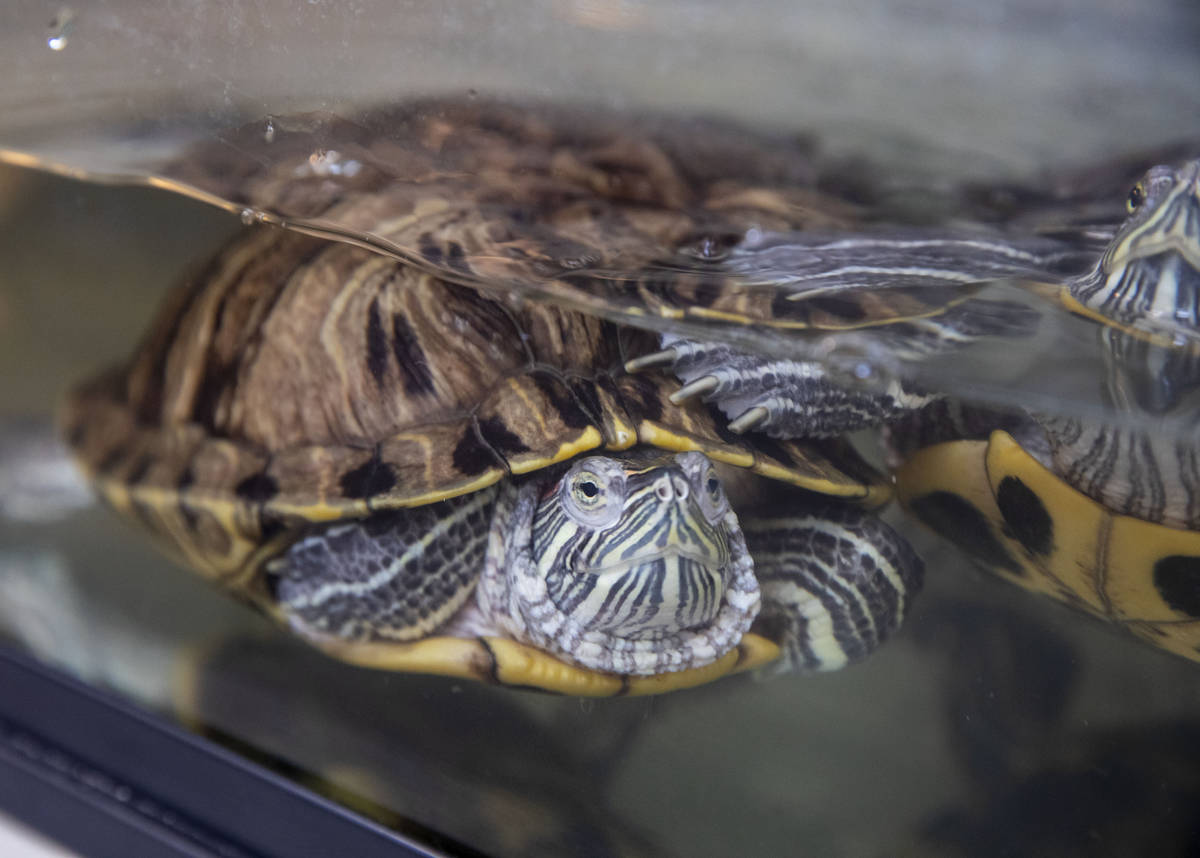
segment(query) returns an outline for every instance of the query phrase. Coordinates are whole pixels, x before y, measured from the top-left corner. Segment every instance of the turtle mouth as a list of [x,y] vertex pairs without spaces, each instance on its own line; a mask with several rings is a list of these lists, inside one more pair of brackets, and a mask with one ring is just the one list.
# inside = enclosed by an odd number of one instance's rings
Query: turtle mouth
[[710,553],[700,549],[677,546],[668,546],[656,551],[645,553],[630,559],[577,569],[575,574],[591,576],[603,579],[637,572],[641,568],[668,561],[685,561],[712,569],[720,578],[725,579],[728,557],[717,557]]
[[[715,622],[725,604],[725,595],[730,575],[727,558],[715,563],[713,557],[697,551],[668,547],[586,573],[575,572],[574,579],[581,590],[563,592],[566,599],[558,602],[558,609],[571,614],[584,632],[611,636],[626,640],[659,640],[679,632],[706,629]],[[585,591],[583,598],[571,598]]]

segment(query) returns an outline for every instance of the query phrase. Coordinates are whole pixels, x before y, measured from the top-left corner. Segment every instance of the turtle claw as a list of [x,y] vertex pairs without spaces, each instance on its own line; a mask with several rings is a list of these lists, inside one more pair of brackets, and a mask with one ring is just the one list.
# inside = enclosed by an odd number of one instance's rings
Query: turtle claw
[[770,415],[769,409],[764,406],[754,406],[729,422],[729,429],[735,433],[740,434],[753,429],[769,421]]
[[700,397],[724,415],[729,429],[735,433],[759,432],[773,437],[786,439],[831,437],[866,427],[878,426],[928,402],[931,397],[918,391],[876,392],[840,385],[818,362],[783,359],[739,351],[728,345],[690,340],[676,336],[664,335],[662,351],[632,360],[626,366],[631,371],[651,366],[664,366],[678,378],[682,386],[668,397],[675,406]]
[[625,371],[632,373],[651,368],[662,366],[672,366],[679,360],[679,353],[673,348],[668,348],[657,352],[633,358],[625,363]]
[[686,384],[669,396],[670,401],[677,405],[696,396],[705,396],[714,392],[720,388],[720,380],[715,375],[705,375]]

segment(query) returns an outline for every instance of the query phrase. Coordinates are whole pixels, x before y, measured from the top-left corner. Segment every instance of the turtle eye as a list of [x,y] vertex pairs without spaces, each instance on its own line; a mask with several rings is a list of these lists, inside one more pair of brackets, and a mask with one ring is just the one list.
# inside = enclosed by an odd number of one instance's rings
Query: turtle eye
[[1143,183],[1139,182],[1133,186],[1129,193],[1126,203],[1127,211],[1132,213],[1142,206],[1146,198],[1146,192]]
[[570,488],[573,499],[584,509],[595,508],[603,503],[603,491],[601,478],[588,471],[583,471],[573,476]]
[[701,505],[706,517],[710,522],[715,523],[721,520],[728,510],[728,501],[725,494],[723,485],[715,470],[710,465],[703,477],[701,484],[703,488],[703,498]]
[[562,509],[571,520],[588,527],[604,527],[616,521],[622,513],[625,497],[625,483],[622,471],[615,469],[611,471],[601,465],[579,467],[568,474],[560,485],[560,494]]

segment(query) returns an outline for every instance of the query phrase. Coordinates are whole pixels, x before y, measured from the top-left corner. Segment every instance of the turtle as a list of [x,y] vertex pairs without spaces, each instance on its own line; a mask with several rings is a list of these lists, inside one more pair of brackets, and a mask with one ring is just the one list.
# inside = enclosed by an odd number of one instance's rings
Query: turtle
[[[946,281],[967,284],[991,277],[1015,276],[1027,290],[1092,323],[1106,369],[1100,391],[1112,414],[1077,416],[985,408],[939,391],[919,391],[895,381],[884,391],[861,395],[830,381],[828,368],[814,362],[767,358],[726,345],[665,335],[662,350],[634,360],[636,366],[669,366],[685,383],[673,399],[714,398],[736,431],[754,430],[785,438],[800,431],[812,435],[883,423],[896,463],[897,496],[903,508],[1006,578],[1110,621],[1171,652],[1200,661],[1200,472],[1188,401],[1200,381],[1200,160],[1150,168],[1128,193],[1125,220],[1111,227],[1089,222],[1079,243],[1032,253],[1029,241],[998,234],[981,238],[939,229],[860,232],[837,235],[785,234],[751,237],[729,252],[729,263],[746,281],[767,280],[782,288],[770,301],[792,303],[782,323],[826,331],[874,330],[893,351],[905,349],[928,355],[964,337],[1016,338],[1037,322],[1037,315],[980,312],[994,305],[968,290],[944,292]],[[1096,235],[1108,235],[1107,245],[1082,269]],[[916,293],[928,309],[898,307]]]
[[673,261],[755,224],[800,229],[823,217],[796,200],[817,199],[772,149],[753,141],[707,140],[707,161],[743,171],[719,175],[676,135],[637,137],[626,129],[570,124],[548,112],[427,107],[409,119],[406,182],[380,180],[379,160],[347,145],[257,176],[207,166],[207,175],[233,176],[280,211],[322,216],[325,226],[259,217],[170,298],[131,361],[74,389],[61,412],[62,434],[104,500],[200,573],[263,610],[330,655],[358,665],[442,674],[577,695],[656,694],[765,664],[780,672],[837,668],[863,657],[898,627],[920,585],[922,565],[905,540],[872,513],[890,495],[886,480],[834,432],[781,437],[733,426],[709,403],[673,398],[678,380],[664,369],[635,363],[659,346],[653,334],[611,320],[587,302],[535,302],[502,287],[516,270],[559,282],[567,273],[679,295],[721,295],[725,284],[708,268],[674,270],[657,262],[669,247]]
[[1026,588],[1050,596],[1125,629],[1165,650],[1200,662],[1200,497],[1196,496],[1198,447],[1187,399],[1200,381],[1197,297],[1200,292],[1200,160],[1153,168],[1129,191],[1128,216],[1090,271],[1057,287],[1065,306],[1094,321],[1109,367],[1101,385],[1113,414],[1081,417],[1037,413],[1005,414],[944,403],[930,406],[891,430],[898,451],[908,456],[896,471],[898,499],[906,509],[990,570]]
[[[868,347],[886,352],[879,363],[914,362],[983,337],[1020,337],[1037,323],[1028,307],[976,296],[988,282],[1002,277],[1059,278],[1083,272],[1097,257],[1092,234],[1048,238],[1023,221],[1018,231],[997,230],[994,211],[988,225],[907,227],[860,182],[848,182],[843,166],[822,164],[795,136],[754,133],[718,120],[613,115],[597,109],[436,98],[366,112],[354,120],[314,114],[247,124],[165,166],[152,183],[231,209],[247,223],[270,223],[366,247],[442,278],[511,298],[514,293],[665,333],[660,349],[631,357],[630,372],[667,366],[685,383],[671,404],[699,394],[720,401],[735,434],[754,428],[780,438],[829,437],[888,421],[929,401],[929,394],[901,381],[861,396],[854,378],[832,382],[818,361],[763,363],[763,350],[805,351],[805,339],[774,336],[864,331],[887,333]],[[749,396],[734,376],[760,374],[765,381]],[[1063,202],[1045,220],[1059,232]],[[782,375],[802,390],[773,388]],[[962,215],[977,218],[979,205],[964,204]]]
[[[199,358],[168,358],[174,340],[187,333],[202,353],[214,331],[190,332],[168,312],[139,359],[144,368],[83,390],[67,410],[66,431],[111,503],[148,523],[178,505],[177,522],[156,525],[200,567],[274,613],[309,598],[295,582],[336,555],[372,553],[380,535],[369,514],[399,506],[430,516],[432,504],[456,502],[467,517],[490,484],[554,477],[570,458],[601,447],[615,453],[632,446],[690,450],[767,476],[766,497],[790,482],[824,495],[856,496],[869,507],[885,493],[836,439],[855,429],[894,421],[941,396],[896,381],[874,392],[843,384],[817,362],[769,359],[724,342],[681,338],[690,323],[720,324],[722,335],[781,328],[792,333],[882,332],[884,349],[917,359],[981,337],[1019,337],[1037,322],[1026,307],[978,297],[976,286],[999,276],[1081,283],[1095,254],[1090,244],[991,229],[918,229],[875,223],[844,199],[821,194],[810,163],[790,146],[718,125],[619,124],[598,115],[501,105],[433,102],[393,109],[356,123],[308,119],[279,124],[265,148],[254,126],[165,170],[180,190],[241,209],[244,219],[354,244],[380,255],[362,266],[407,281],[437,284],[428,306],[503,319],[457,325],[516,342],[547,333],[536,358],[514,359],[566,373],[557,394],[527,390],[507,405],[472,400],[464,380],[447,385],[484,417],[442,432],[456,453],[490,465],[478,479],[463,477],[455,460],[417,492],[396,502],[396,483],[411,479],[413,454],[382,448],[382,434],[337,428],[335,444],[351,443],[282,480],[274,453],[208,478],[207,525],[198,524],[196,474],[158,451],[163,415],[157,365],[182,373]],[[357,327],[313,329],[313,318],[277,326],[295,338],[299,329],[339,356],[357,355],[367,372],[322,371],[354,392],[321,407],[323,416],[357,404],[367,380],[393,383],[392,372],[404,373],[402,404],[428,383],[428,354],[444,353],[429,311],[415,332],[395,297],[366,303]],[[279,376],[264,372],[257,396],[228,393],[248,354],[286,339],[265,331],[261,308],[243,294],[232,306],[252,314],[218,349],[223,356],[181,388],[172,419],[202,417],[192,435],[216,442],[213,419],[252,421],[277,390]],[[352,661],[491,677],[534,652],[526,646],[501,654],[471,643],[400,659],[416,647],[345,642],[292,617],[291,626],[332,653]],[[302,251],[256,251],[250,240],[218,257],[192,293],[235,291],[244,256],[268,260],[244,281],[317,278],[312,272],[356,268],[317,241]],[[591,664],[589,676],[614,693],[663,687],[664,665]],[[277,534],[252,523],[234,561],[213,565],[214,548],[188,543],[201,529],[223,546],[245,521],[262,517]],[[579,691],[524,666],[499,681]],[[265,420],[295,443],[313,441],[295,413]],[[569,402],[588,416],[565,434],[545,429]],[[542,418],[537,441],[511,429],[521,411]],[[847,660],[843,654],[791,656],[783,663],[832,666]],[[634,330],[601,318],[667,329],[657,348]],[[312,494],[348,480],[353,504]],[[111,435],[84,433],[106,409],[114,412]],[[587,343],[581,363],[564,366],[567,342]],[[128,440],[134,425],[151,427],[150,450]],[[795,612],[773,611],[775,643]],[[366,274],[329,280],[360,290]],[[676,688],[699,675],[683,670],[667,683]],[[743,654],[704,676],[755,660]],[[224,312],[227,300],[213,297],[209,312]],[[554,301],[534,312],[528,297]],[[436,512],[425,524],[459,520]],[[600,324],[606,333],[573,337]],[[440,344],[424,349],[422,333]]]

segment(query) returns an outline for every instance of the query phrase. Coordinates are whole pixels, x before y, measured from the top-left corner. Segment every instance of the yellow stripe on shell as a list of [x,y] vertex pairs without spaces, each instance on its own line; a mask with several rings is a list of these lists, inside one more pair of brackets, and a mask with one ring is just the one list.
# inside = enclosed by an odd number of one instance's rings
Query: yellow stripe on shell
[[177,522],[173,514],[180,499],[180,493],[174,489],[138,485],[132,487],[117,480],[98,478],[93,481],[97,489],[113,509],[129,520],[136,520],[135,504],[141,504],[155,511],[156,523],[166,529],[147,528],[154,540],[178,561],[198,570],[206,577],[220,581],[223,585],[232,586],[231,577],[244,569],[246,559],[260,550],[260,546],[243,535],[237,521],[237,503],[221,499],[212,499],[202,504],[205,511],[212,516],[230,539],[230,549],[218,558],[212,552],[197,548],[189,530],[184,526],[174,527]]
[[637,436],[642,442],[661,449],[679,452],[700,451],[705,453],[712,459],[741,468],[750,468],[754,463],[753,454],[734,448],[717,447],[698,441],[691,437],[674,432],[667,428],[649,421],[643,421],[637,425]]
[[293,504],[277,501],[271,501],[272,512],[290,516],[296,516],[302,518],[306,521],[315,523],[336,521],[349,517],[361,517],[367,515],[370,509],[365,500],[356,500],[337,504],[332,504],[324,502],[318,502],[310,504]]
[[892,498],[892,488],[886,483],[866,484],[849,480],[840,481],[813,476],[791,468],[758,458],[746,450],[703,442],[649,421],[644,421],[637,425],[640,442],[662,449],[680,452],[700,451],[715,461],[751,471],[769,479],[780,481],[831,497],[852,499],[870,508],[881,506]]
[[542,435],[547,437],[551,435],[551,431],[547,424],[545,417],[545,412],[540,403],[534,401],[529,395],[525,385],[521,383],[522,379],[514,378],[507,379],[508,388],[523,402],[527,415],[535,420]]
[[[428,492],[422,495],[393,499],[389,498],[372,500],[372,510],[391,508],[404,508],[422,506],[472,493],[491,486],[508,474],[504,469],[496,467],[469,481],[446,489]],[[272,501],[272,509],[281,509],[286,508]]]
[[[351,381],[351,371],[354,365],[346,356],[346,350],[341,328],[345,311],[360,289],[364,288],[376,275],[387,272],[395,266],[395,261],[388,256],[376,255],[369,257],[355,268],[343,282],[328,307],[320,327],[318,336],[321,347],[338,376],[339,390],[350,391],[355,389]],[[310,274],[310,270],[303,270],[302,277]],[[299,284],[292,288],[301,288]]]
[[[851,499],[872,507],[886,503],[891,498],[891,487],[884,483],[869,485],[858,482],[834,480],[805,475],[795,470],[766,461],[757,460],[750,466],[750,470],[767,478],[784,482],[830,497]],[[718,458],[715,454],[709,453],[712,458]]]
[[529,473],[571,458],[580,453],[600,448],[604,442],[601,433],[593,426],[588,426],[574,440],[564,443],[548,456],[542,455],[535,455],[527,457],[510,457],[508,461],[511,472],[515,474]]

